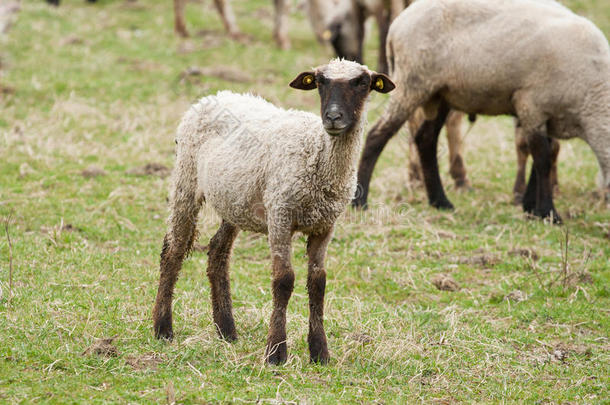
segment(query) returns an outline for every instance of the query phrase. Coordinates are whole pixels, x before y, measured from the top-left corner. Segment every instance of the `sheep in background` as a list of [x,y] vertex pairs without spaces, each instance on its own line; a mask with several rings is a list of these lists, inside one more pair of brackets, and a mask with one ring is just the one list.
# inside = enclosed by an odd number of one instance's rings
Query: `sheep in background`
[[[397,0],[388,1],[380,0],[308,0],[308,14],[313,29],[319,41],[329,41],[333,47],[338,57],[363,63],[363,57],[362,52],[365,33],[365,22],[371,16],[375,16],[379,29],[379,50],[378,71],[387,73],[386,48],[387,30],[392,19],[397,16],[411,1]],[[466,175],[466,170],[462,156],[462,139],[461,124],[464,115],[453,111],[448,118],[446,127],[449,149],[450,173],[454,180],[456,189],[470,189],[470,183]],[[409,178],[412,184],[416,185],[423,180],[421,165],[414,146],[414,136],[417,130],[424,120],[423,112],[418,112],[409,122],[410,134],[409,143],[410,149],[409,158]]]
[[284,363],[287,358],[286,331],[286,308],[293,289],[294,275],[291,264],[291,236],[297,231],[308,235],[307,250],[309,261],[307,282],[310,312],[308,341],[311,361],[326,363],[329,357],[323,323],[323,306],[326,278],[324,258],[335,222],[356,190],[356,167],[366,120],[366,104],[371,90],[387,93],[395,87],[385,75],[376,73],[357,63],[334,59],[328,64],[300,74],[290,83],[291,87],[304,90],[318,89],[321,100],[321,116],[297,110],[283,110],[255,96],[234,94],[227,91],[203,98],[186,113],[178,129],[176,163],[170,200],[169,228],[165,237],[161,256],[159,288],[153,313],[155,336],[172,339],[172,294],[181,265],[195,240],[197,216],[203,202],[210,204],[223,219],[219,229],[210,242],[207,274],[210,279],[214,322],[221,337],[228,340],[236,339],[229,282],[229,261],[233,243],[240,229],[267,234],[272,254],[272,275],[273,307],[266,349],[266,361],[273,364]]
[[610,199],[610,48],[604,35],[589,21],[551,0],[507,0],[500,2],[477,0],[429,0],[413,2],[392,24],[388,37],[388,56],[392,77],[401,87],[401,91],[394,94],[384,114],[369,132],[357,175],[362,189],[354,201],[355,206],[366,203],[370,178],[379,155],[387,142],[419,106],[424,108],[426,119],[415,138],[423,168],[424,178],[430,205],[439,208],[453,208],[444,192],[438,171],[437,152],[438,135],[451,107],[469,114],[501,115],[506,114],[516,116],[528,143],[534,162],[534,166],[523,201],[524,210],[540,217],[552,217],[555,222],[561,222],[553,204],[550,178],[551,146],[547,136],[560,139],[579,137],[587,142],[593,150],[600,165],[605,196]]
[[[286,21],[287,7],[286,0],[274,0],[275,10],[275,16],[273,36],[278,46],[282,49],[286,49],[290,48],[290,41],[287,34]],[[243,35],[238,26],[229,0],[214,0],[214,3],[220,15],[227,33],[234,39],[240,39]],[[184,19],[184,8],[187,0],[174,0],[174,29],[177,34],[183,37],[188,37],[189,35]]]

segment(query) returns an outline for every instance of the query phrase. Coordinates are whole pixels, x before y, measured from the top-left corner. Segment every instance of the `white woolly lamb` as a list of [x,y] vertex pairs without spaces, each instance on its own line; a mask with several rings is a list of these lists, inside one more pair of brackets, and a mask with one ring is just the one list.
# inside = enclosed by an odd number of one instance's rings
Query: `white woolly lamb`
[[323,324],[323,303],[326,277],[323,262],[335,221],[344,210],[356,188],[356,166],[366,119],[365,107],[370,91],[389,92],[395,87],[388,78],[354,62],[333,59],[329,64],[301,74],[289,85],[302,90],[319,89],[322,117],[303,111],[281,109],[258,97],[224,91],[202,99],[186,113],[178,129],[176,163],[170,200],[171,212],[161,255],[159,288],[153,313],[155,335],[160,338],[173,338],[171,302],[174,285],[183,260],[195,240],[197,215],[203,201],[212,206],[223,219],[220,228],[210,242],[207,274],[210,280],[214,321],[221,337],[233,341],[236,337],[230,292],[228,267],[232,244],[240,229],[268,234],[273,266],[273,309],[267,343],[266,360],[274,364],[285,362],[287,356],[286,335],[286,308],[293,289],[294,275],[291,265],[291,236],[298,231],[308,235],[307,249],[309,264],[307,284],[310,302],[309,345],[311,360],[324,363],[329,359]]

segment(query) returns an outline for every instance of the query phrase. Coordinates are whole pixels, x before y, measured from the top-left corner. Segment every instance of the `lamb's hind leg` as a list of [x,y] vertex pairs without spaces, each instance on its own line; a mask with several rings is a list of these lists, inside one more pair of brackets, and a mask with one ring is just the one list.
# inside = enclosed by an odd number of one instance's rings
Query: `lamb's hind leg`
[[428,194],[429,204],[436,208],[453,209],[453,206],[446,196],[441,181],[438,167],[437,152],[438,136],[444,124],[449,111],[449,107],[443,100],[439,105],[436,118],[432,120],[425,120],[415,136],[415,140],[418,150],[422,167],[427,194]]
[[326,274],[324,266],[324,260],[328,244],[332,235],[332,230],[319,235],[310,235],[307,242],[307,252],[309,260],[307,286],[309,297],[309,325],[308,342],[310,354],[310,361],[324,364],[328,362],[329,358],[326,335],[324,330],[323,321],[324,300],[326,280]]
[[156,301],[153,311],[154,330],[156,338],[163,338],[171,340],[173,336],[172,321],[172,298],[175,284],[184,259],[191,248],[196,236],[196,228],[197,216],[202,203],[195,198],[196,185],[194,176],[185,183],[174,186],[175,190],[172,199],[171,213],[169,223],[169,229],[164,238],[160,264],[160,277]]
[[211,287],[211,295],[213,311],[213,319],[220,337],[230,341],[237,339],[234,320],[232,310],[232,303],[230,289],[229,266],[232,247],[235,239],[239,231],[237,227],[223,220],[217,232],[210,241],[208,253],[208,261],[207,274]]
[[286,309],[293,290],[295,276],[291,264],[291,239],[292,233],[290,229],[287,229],[286,223],[291,223],[290,219],[280,217],[280,213],[270,214],[270,217],[278,219],[278,225],[269,224],[269,240],[272,257],[272,283],[273,307],[267,341],[266,352],[266,361],[271,364],[279,364],[284,363],[287,359],[286,326]]

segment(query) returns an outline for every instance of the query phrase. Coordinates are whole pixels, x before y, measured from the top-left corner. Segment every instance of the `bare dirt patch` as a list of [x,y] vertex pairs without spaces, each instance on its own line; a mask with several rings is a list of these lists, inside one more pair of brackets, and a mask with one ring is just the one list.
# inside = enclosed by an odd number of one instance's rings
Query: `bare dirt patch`
[[97,166],[93,165],[91,165],[81,171],[81,175],[86,178],[94,178],[100,176],[104,176],[108,173],[105,170]]
[[442,291],[458,291],[460,288],[459,284],[449,275],[443,274],[436,274],[431,280],[432,284],[438,289]]
[[539,260],[539,256],[537,252],[535,250],[527,248],[516,248],[514,249],[513,249],[508,252],[509,256],[519,256],[527,258],[529,258],[535,261]]
[[88,355],[95,355],[103,357],[116,357],[119,353],[117,348],[112,344],[118,336],[107,338],[102,338],[98,339],[82,353],[83,356]]
[[249,73],[232,66],[218,66],[202,67],[192,66],[183,71],[180,76],[180,81],[184,81],[192,77],[196,77],[200,76],[205,77],[207,76],[217,78],[226,81],[236,83],[248,83],[253,81],[252,77]]
[[460,257],[456,261],[461,264],[476,265],[474,266],[488,267],[493,266],[499,263],[500,259],[495,255],[488,253],[478,254],[477,255]]
[[161,354],[151,352],[141,355],[134,355],[128,356],[126,360],[126,364],[130,365],[134,369],[139,371],[148,370],[156,370],[159,364],[163,363],[164,359]]
[[168,167],[162,164],[158,163],[149,163],[143,166],[133,168],[126,171],[127,174],[139,176],[155,176],[159,177],[164,178],[170,175],[171,171]]

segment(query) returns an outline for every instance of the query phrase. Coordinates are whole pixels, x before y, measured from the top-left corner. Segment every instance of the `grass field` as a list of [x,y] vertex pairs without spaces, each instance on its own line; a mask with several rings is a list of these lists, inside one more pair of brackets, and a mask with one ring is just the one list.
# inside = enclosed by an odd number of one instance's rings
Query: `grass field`
[[[561,193],[555,202],[566,223],[561,227],[526,218],[511,202],[511,189],[516,170],[512,123],[510,118],[480,118],[466,137],[465,159],[474,190],[461,194],[452,189],[445,157],[441,168],[455,212],[440,212],[428,207],[423,190],[407,186],[407,132],[400,132],[384,151],[371,185],[371,209],[362,214],[349,209],[338,225],[327,258],[326,328],[332,360],[326,367],[308,362],[305,238],[295,236],[294,259],[297,282],[288,310],[288,364],[277,368],[263,365],[263,353],[271,307],[269,250],[264,236],[241,232],[235,245],[231,277],[239,341],[231,345],[218,339],[212,322],[205,253],[197,251],[186,261],[176,288],[174,315],[175,341],[169,344],[153,339],[151,314],[158,278],[158,259],[165,227],[168,177],[164,176],[173,163],[174,132],[181,115],[193,100],[219,90],[252,91],[280,105],[318,111],[317,95],[293,90],[286,85],[300,71],[325,62],[333,55],[316,42],[301,10],[294,9],[290,21],[291,51],[278,51],[271,42],[272,8],[268,0],[233,1],[239,24],[249,36],[247,44],[228,41],[210,2],[187,5],[188,26],[194,35],[185,41],[174,37],[170,0],[101,0],[95,6],[79,0],[67,0],[57,9],[41,1],[24,0],[13,28],[0,39],[0,333],[0,403],[114,403],[165,402],[356,403],[455,402],[610,403],[610,212],[595,193],[597,164],[590,149],[579,139],[562,143],[559,172]],[[604,0],[576,0],[563,2],[596,22],[608,37],[610,33],[610,3]],[[201,219],[199,243],[205,246],[218,225],[218,217],[205,209]],[[369,123],[380,115],[388,96],[372,95]],[[441,291],[433,285],[438,277],[450,277],[458,284],[454,291]],[[116,337],[106,351],[86,350],[100,338]],[[370,66],[375,67],[375,39],[370,37],[366,56]],[[184,74],[189,67],[197,67],[202,75]]]

